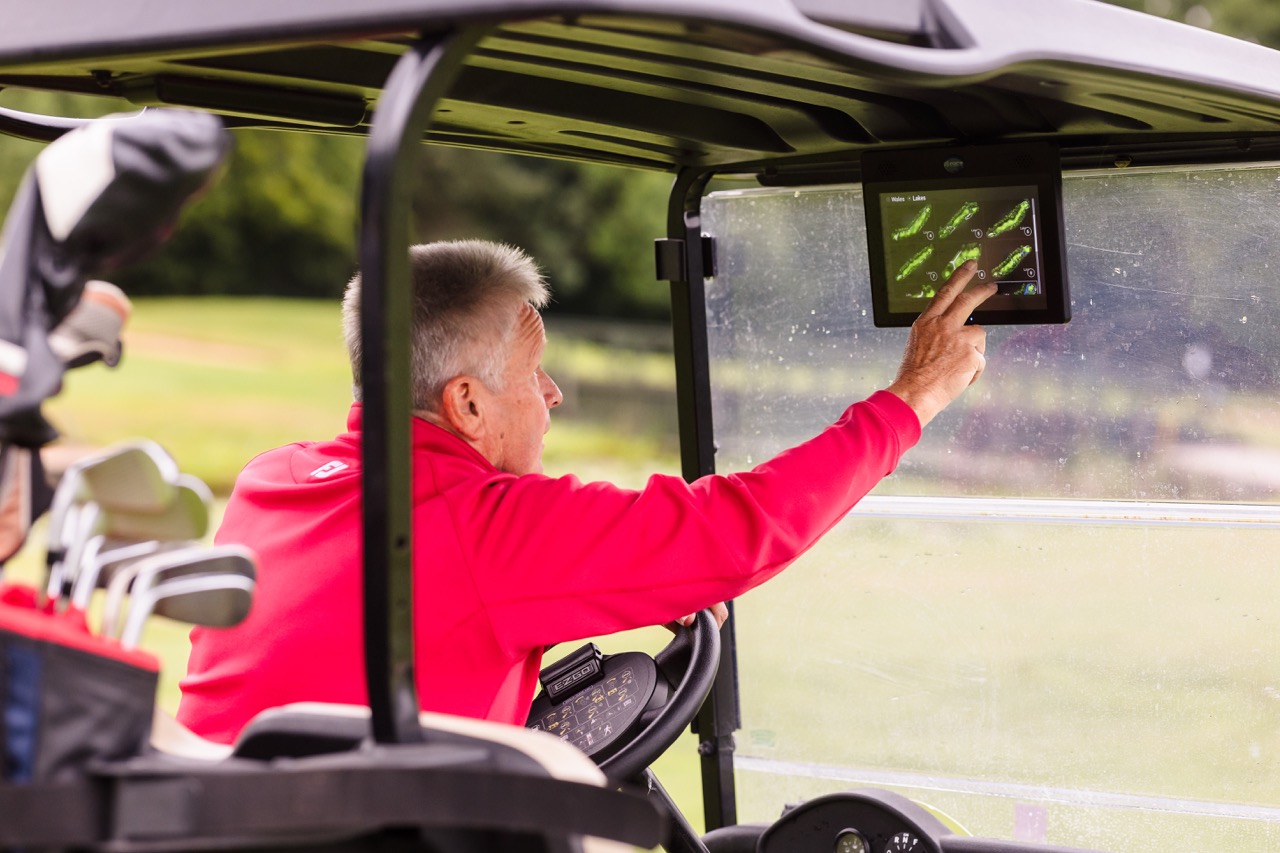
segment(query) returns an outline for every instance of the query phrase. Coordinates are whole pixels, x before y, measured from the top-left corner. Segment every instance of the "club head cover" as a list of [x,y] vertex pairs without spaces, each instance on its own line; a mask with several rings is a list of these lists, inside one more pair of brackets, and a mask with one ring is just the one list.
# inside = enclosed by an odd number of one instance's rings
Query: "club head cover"
[[120,288],[108,282],[97,280],[86,281],[79,303],[49,335],[50,346],[68,370],[100,361],[113,368],[118,365],[122,351],[122,330],[131,312],[131,302]]
[[173,230],[183,205],[212,182],[230,146],[229,135],[217,117],[185,110],[150,110],[124,118],[105,117],[66,133],[43,150],[19,187],[0,240],[0,441],[39,448],[58,435],[40,412],[41,402],[58,392],[67,363],[54,349],[49,333],[63,322],[80,301],[87,280],[135,260],[160,244]]

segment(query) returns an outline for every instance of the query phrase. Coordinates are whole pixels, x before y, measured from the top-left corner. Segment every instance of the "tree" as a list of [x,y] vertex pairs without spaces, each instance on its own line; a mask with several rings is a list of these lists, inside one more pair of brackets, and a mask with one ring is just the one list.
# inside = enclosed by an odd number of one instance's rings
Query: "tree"
[[[363,147],[362,139],[265,131],[239,130],[221,180],[185,211],[175,236],[149,259],[116,274],[115,281],[132,295],[255,294],[334,297],[340,294],[355,265],[356,212]],[[5,91],[5,103],[17,109],[50,115],[88,117],[137,109],[128,103],[52,93]],[[0,201],[6,210],[23,175],[44,144],[0,136]]]
[[555,302],[551,310],[567,313],[656,318],[665,316],[669,303],[668,289],[654,278],[653,240],[664,235],[666,201],[672,178],[667,174],[449,148],[427,148],[421,157],[414,208],[418,236],[425,240],[470,237],[499,240],[522,246],[540,261],[552,285]]
[[358,195],[363,139],[268,131],[239,130],[234,133],[235,145],[220,181],[187,211],[175,236],[156,256],[119,276],[119,284],[133,294],[250,294],[337,298],[355,268]]

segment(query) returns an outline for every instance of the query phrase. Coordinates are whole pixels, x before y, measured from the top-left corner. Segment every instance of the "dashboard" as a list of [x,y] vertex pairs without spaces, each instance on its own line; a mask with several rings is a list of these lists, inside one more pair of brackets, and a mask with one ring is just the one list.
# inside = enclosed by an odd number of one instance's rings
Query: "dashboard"
[[[864,789],[827,795],[787,809],[777,821],[763,830],[756,846],[756,853],[1089,853],[1079,849],[957,835],[925,808],[901,795],[886,790]],[[709,848],[714,852],[717,848],[709,835]]]

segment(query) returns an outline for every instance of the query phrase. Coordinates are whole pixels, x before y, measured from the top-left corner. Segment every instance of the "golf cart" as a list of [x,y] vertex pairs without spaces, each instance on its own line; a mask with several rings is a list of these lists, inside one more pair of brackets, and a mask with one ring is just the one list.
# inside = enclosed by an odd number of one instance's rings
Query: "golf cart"
[[[362,204],[365,430],[386,440],[365,444],[365,578],[370,717],[359,725],[386,764],[425,748],[412,682],[409,553],[407,349],[407,168],[420,141],[672,172],[667,234],[655,246],[658,277],[670,281],[683,470],[688,479],[746,468],[822,428],[852,399],[890,381],[910,319],[948,268],[970,257],[1003,288],[988,316],[987,374],[935,423],[889,479],[763,595],[743,597],[717,639],[705,626],[652,670],[677,658],[682,701],[621,728],[630,744],[601,763],[615,782],[629,783],[694,715],[702,769],[704,838],[669,810],[672,850],[1027,851],[1059,844],[1123,851],[1211,848],[1266,851],[1280,844],[1280,690],[1270,652],[1277,616],[1266,557],[1279,529],[1276,403],[1280,348],[1268,285],[1279,252],[1274,207],[1280,182],[1280,53],[1087,0],[874,0],[848,5],[811,0],[366,2],[156,4],[127,0],[79,17],[53,0],[0,32],[0,85],[126,97],[144,107],[189,107],[221,116],[227,126],[368,135]],[[184,817],[230,792],[204,779],[227,771],[187,766],[150,790],[101,773],[90,797],[119,784],[133,813],[162,812],[142,841],[107,822],[69,842],[12,831],[4,845],[126,848],[301,843],[282,828],[248,839],[229,809],[217,826]],[[628,664],[587,653],[546,683],[591,673],[548,701],[536,723]],[[54,140],[79,122],[0,110],[0,131]],[[309,783],[375,775],[370,752],[328,753]],[[38,812],[53,794],[4,785],[0,802]],[[369,830],[414,824],[399,813],[368,815]],[[454,778],[421,776],[423,796]],[[422,821],[445,819],[424,804]]]

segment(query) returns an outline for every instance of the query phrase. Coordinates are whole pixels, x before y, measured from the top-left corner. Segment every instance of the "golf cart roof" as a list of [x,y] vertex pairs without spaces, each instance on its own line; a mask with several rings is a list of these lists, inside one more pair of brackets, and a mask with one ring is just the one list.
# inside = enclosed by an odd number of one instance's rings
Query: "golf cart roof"
[[[229,116],[229,123],[364,134],[390,69],[418,34],[468,28],[480,36],[431,120],[428,142],[658,169],[756,173],[783,182],[856,175],[858,154],[869,148],[1001,139],[1051,139],[1061,146],[1067,167],[1240,159],[1280,146],[1280,54],[1265,48],[1090,0],[898,0],[559,0],[310,0],[306,2],[113,0],[110,15],[83,13],[88,4],[55,0],[31,6],[0,29],[0,85],[119,96],[141,105],[189,106]],[[0,131],[41,138],[40,124],[0,115]]]

